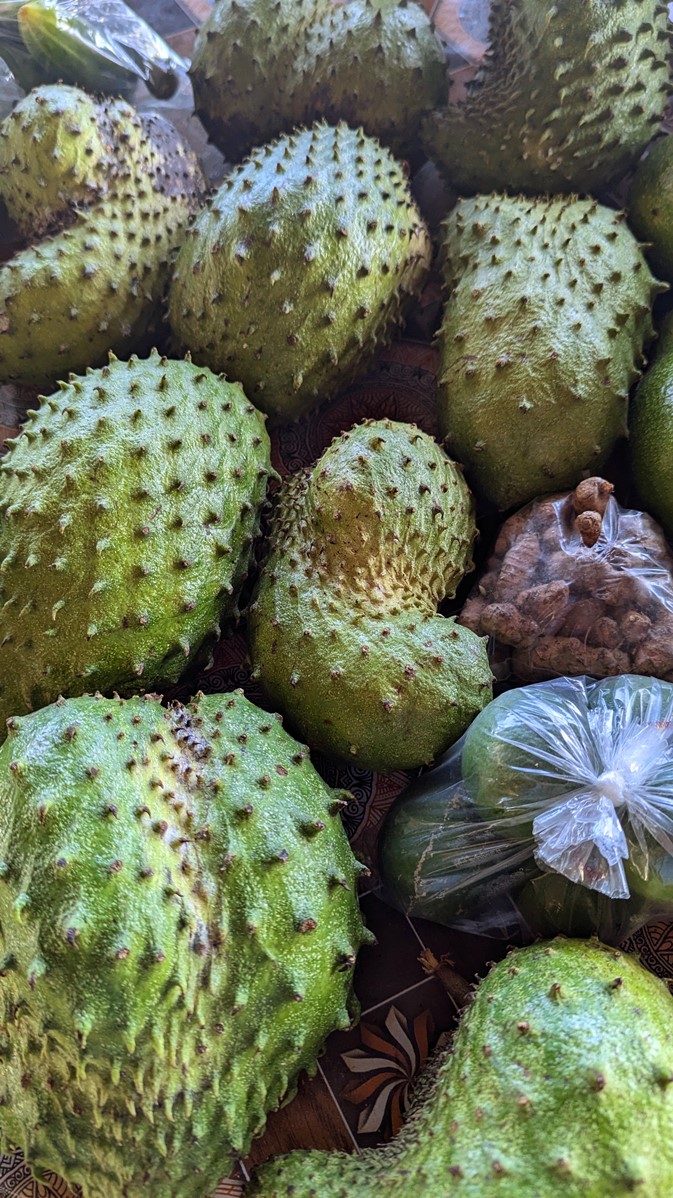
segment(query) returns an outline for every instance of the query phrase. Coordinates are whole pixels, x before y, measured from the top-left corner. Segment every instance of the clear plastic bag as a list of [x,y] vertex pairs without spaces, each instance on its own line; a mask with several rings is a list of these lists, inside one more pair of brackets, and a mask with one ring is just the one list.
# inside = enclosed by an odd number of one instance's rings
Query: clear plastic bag
[[614,498],[611,484],[599,478],[589,478],[570,493],[537,499],[509,518],[501,528],[492,555],[457,620],[479,634],[489,636],[492,665],[497,679],[514,678],[523,682],[568,675],[614,676],[631,672],[673,680],[673,559],[662,530],[647,513],[623,508]]
[[525,941],[539,935],[597,935],[615,944],[655,917],[673,918],[673,684],[651,677],[625,675],[602,680],[566,677],[506,691],[484,709],[463,736],[433,769],[414,781],[389,816],[381,838],[381,868],[387,900],[405,912],[469,932]]
[[42,83],[62,82],[79,86],[97,93],[107,93],[132,98],[140,81],[156,98],[167,99],[174,95],[187,69],[187,63],[170,48],[156,32],[121,0],[0,0],[0,54],[24,92]]

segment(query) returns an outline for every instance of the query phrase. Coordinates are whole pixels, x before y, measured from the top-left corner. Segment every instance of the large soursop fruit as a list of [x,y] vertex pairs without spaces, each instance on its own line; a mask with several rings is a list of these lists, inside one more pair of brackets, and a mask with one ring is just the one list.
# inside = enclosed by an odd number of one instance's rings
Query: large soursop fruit
[[71,380],[33,412],[0,467],[0,729],[8,717],[36,709],[63,695],[77,695],[93,688],[126,692],[176,680],[205,638],[217,634],[220,617],[236,614],[236,595],[246,574],[271,467],[265,422],[238,387],[187,361],[168,361],[154,352],[148,360],[112,361],[108,366]]
[[461,200],[444,223],[445,280],[448,294],[440,335],[440,421],[451,450],[465,464],[472,486],[504,510],[542,493],[574,487],[585,471],[598,474],[617,439],[626,433],[627,396],[653,332],[650,308],[657,293],[667,288],[653,279],[639,246],[620,213],[577,197],[538,199],[494,195]]
[[142,345],[162,300],[170,272],[170,257],[203,196],[203,179],[194,154],[184,146],[173,127],[158,116],[140,116],[126,102],[114,100],[98,103],[77,88],[53,85],[38,88],[21,101],[0,127],[0,195],[28,244],[0,267],[0,380],[52,385],[69,370],[79,371],[105,361],[109,350],[125,355]]
[[163,709],[155,697],[109,700],[97,697],[64,700],[22,719],[13,719],[0,758],[0,913],[2,966],[0,980],[0,1128],[4,1142],[22,1148],[35,1174],[51,1169],[82,1188],[83,1198],[199,1198],[211,1193],[233,1154],[245,1153],[271,1110],[293,1089],[301,1069],[314,1070],[318,1052],[332,1029],[347,1027],[357,1010],[350,987],[356,954],[366,939],[356,899],[357,862],[353,858],[338,814],[344,800],[319,778],[305,752],[282,728],[277,718],[259,710],[239,693],[200,696],[191,706]]
[[461,193],[508,189],[527,192],[592,191],[623,175],[638,159],[660,122],[671,85],[669,65],[670,45],[668,6],[655,0],[513,0],[491,0],[490,49],[464,100],[433,112],[424,123],[425,149]]
[[178,255],[170,295],[170,321],[179,346],[190,349],[197,360],[240,381],[256,406],[285,419],[298,417],[348,383],[365,367],[403,321],[409,300],[420,292],[432,254],[429,234],[411,197],[402,167],[376,141],[342,124],[335,128],[320,123],[261,147],[230,173],[206,209],[199,215]]
[[252,658],[268,694],[311,744],[363,766],[383,771],[426,764],[457,737],[491,697],[491,677],[484,640],[437,612],[438,604],[452,594],[472,564],[472,546],[476,533],[471,497],[460,471],[431,438],[413,425],[384,421],[367,421],[336,439],[313,468],[298,473],[284,483],[270,536],[271,553],[263,571],[249,615]]
[[665,983],[646,971],[635,958],[592,941],[558,939],[512,952],[487,975],[463,1016],[450,1051],[438,1054],[415,1091],[411,1117],[392,1143],[351,1156],[345,1153],[297,1152],[262,1166],[250,1189],[250,1198],[380,1198],[592,1198],[624,1198],[635,1193],[647,1198],[664,1198],[673,1191],[673,1000]]
[[216,0],[213,10],[197,36],[191,70],[197,112],[213,141],[234,161],[257,145],[300,124],[309,124],[321,116],[334,123],[341,120],[376,137],[400,155],[415,151],[420,121],[432,108],[445,101],[448,89],[444,55],[430,21],[420,4],[403,0],[350,0],[336,4],[331,0],[262,0]]

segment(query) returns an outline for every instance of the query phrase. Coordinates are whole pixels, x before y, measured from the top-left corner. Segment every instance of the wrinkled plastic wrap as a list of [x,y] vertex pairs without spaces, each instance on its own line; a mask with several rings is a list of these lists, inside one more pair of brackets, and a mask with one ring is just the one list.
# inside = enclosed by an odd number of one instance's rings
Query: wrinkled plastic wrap
[[121,0],[0,0],[0,55],[24,92],[42,83],[62,82],[80,86],[93,92],[120,95],[133,99],[141,81],[156,98],[167,99],[175,94],[188,65],[138,16]]
[[567,675],[613,676],[630,672],[673,680],[673,559],[660,526],[644,512],[623,508],[614,498],[610,482],[591,477],[569,493],[537,499],[504,522],[492,554],[457,620],[481,635],[489,635],[491,664],[498,679],[512,678],[522,682]]
[[506,691],[480,713],[461,740],[429,771],[413,782],[389,816],[381,840],[381,863],[386,898],[400,910],[466,931],[524,942],[542,934],[596,935],[615,944],[652,919],[673,916],[673,684],[650,677],[627,675],[603,680],[567,677]]

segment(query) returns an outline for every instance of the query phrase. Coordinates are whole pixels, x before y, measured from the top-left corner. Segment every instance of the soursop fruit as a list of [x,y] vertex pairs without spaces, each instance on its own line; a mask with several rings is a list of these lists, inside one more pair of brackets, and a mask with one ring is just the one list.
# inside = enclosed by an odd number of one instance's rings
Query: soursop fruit
[[433,439],[410,424],[369,420],[337,438],[313,467],[300,472],[284,482],[270,535],[270,552],[249,611],[251,657],[269,697],[313,746],[366,767],[384,771],[426,764],[463,732],[468,723],[490,700],[492,680],[484,640],[437,612],[438,605],[453,592],[472,565],[472,546],[476,533],[472,501],[459,467],[448,459]]
[[351,1156],[342,1152],[299,1151],[263,1165],[250,1187],[250,1198],[337,1198],[356,1194],[361,1198],[511,1198],[625,1198],[635,1192],[646,1198],[664,1198],[673,1189],[673,1036],[673,999],[665,983],[646,971],[635,958],[594,941],[558,939],[513,951],[487,974],[462,1018],[451,1049],[437,1054],[416,1088],[409,1120],[392,1143]]
[[593,191],[622,176],[634,165],[659,126],[670,88],[670,27],[667,4],[649,0],[545,0],[491,0],[489,49],[475,78],[469,85],[466,100],[437,109],[424,121],[423,138],[428,153],[445,172],[451,184],[463,193],[506,189],[527,192]]
[[212,139],[229,158],[238,159],[256,145],[300,124],[309,124],[321,117],[335,124],[341,120],[376,137],[402,156],[417,149],[420,120],[434,107],[445,101],[448,89],[444,55],[431,22],[420,4],[403,0],[350,0],[336,5],[332,0],[278,0],[270,7],[266,0],[218,0],[196,38],[191,70],[197,113]]
[[142,346],[160,306],[170,274],[170,258],[203,198],[204,182],[195,156],[182,142],[173,127],[157,115],[139,116],[127,102],[112,99],[99,103],[77,88],[48,84],[24,97],[0,127],[0,194],[27,244],[0,266],[0,380],[51,386],[68,371],[80,371],[104,363],[110,349],[123,356]]
[[1,935],[0,1014],[3,1068],[0,1080],[0,1127],[4,1144],[21,1147],[36,1176],[49,1169],[82,1188],[83,1198],[200,1197],[211,1193],[233,1154],[244,1154],[272,1108],[293,1092],[301,1069],[315,1070],[317,1055],[331,1030],[348,1026],[358,1010],[351,989],[356,953],[367,940],[356,898],[357,865],[338,816],[345,799],[320,779],[303,748],[270,716],[236,693],[200,696],[189,706],[162,707],[155,696],[123,700],[89,696],[62,701],[10,723],[9,737],[0,751],[0,913]]
[[653,337],[651,310],[655,296],[667,287],[654,279],[622,213],[576,196],[532,199],[493,195],[460,200],[444,224],[444,272],[447,297],[440,334],[439,401],[441,427],[451,451],[464,463],[471,485],[503,510],[541,494],[574,487],[584,472],[599,473],[618,438],[625,435],[629,388],[640,372],[644,349]]
[[421,291],[432,253],[429,235],[411,195],[403,169],[378,142],[342,124],[334,128],[323,123],[285,136],[254,151],[246,161],[232,171],[192,227],[177,257],[169,299],[170,322],[178,345],[190,349],[198,360],[239,380],[256,406],[285,419],[296,418],[350,382],[357,372],[363,370],[404,319],[409,301]]
[[0,464],[0,717],[1,739],[7,717],[36,709],[63,695],[78,695],[90,689],[132,691],[176,680],[206,638],[217,635],[220,617],[236,614],[236,597],[247,571],[271,467],[265,422],[238,387],[187,361],[170,361],[154,352],[147,360],[111,360],[109,365],[63,383],[55,395],[43,399]]

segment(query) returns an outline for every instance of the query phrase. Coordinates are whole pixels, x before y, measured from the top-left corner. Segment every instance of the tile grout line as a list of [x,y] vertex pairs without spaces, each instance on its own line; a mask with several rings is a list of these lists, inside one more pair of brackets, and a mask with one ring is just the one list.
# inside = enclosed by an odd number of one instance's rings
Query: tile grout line
[[338,1111],[340,1117],[348,1133],[348,1135],[357,1153],[361,1151],[360,1147],[340,1105],[329,1081],[321,1065],[318,1061],[318,1071]]
[[418,988],[432,982],[433,977],[425,977],[418,982],[394,994],[389,996],[361,1012],[361,1018],[392,1002]]
[[238,1163],[241,1172],[243,1176],[244,1182],[247,1184],[250,1180],[250,1175],[242,1159]]
[[422,949],[426,950],[426,946],[408,915],[405,914],[405,918],[407,923],[411,929],[415,937],[419,943]]

